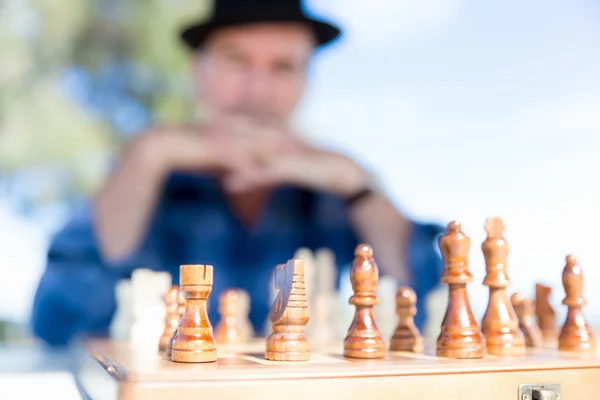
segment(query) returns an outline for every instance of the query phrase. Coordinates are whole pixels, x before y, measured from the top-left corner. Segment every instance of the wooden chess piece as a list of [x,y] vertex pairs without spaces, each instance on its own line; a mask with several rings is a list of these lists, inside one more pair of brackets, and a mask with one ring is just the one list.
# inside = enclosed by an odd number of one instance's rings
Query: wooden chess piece
[[398,289],[396,296],[396,312],[399,318],[399,322],[394,334],[391,339],[390,351],[404,351],[418,353],[423,353],[423,340],[420,332],[414,322],[414,318],[417,312],[416,302],[417,298],[413,289],[408,287],[402,287]]
[[180,288],[185,301],[185,307],[182,319],[171,343],[171,360],[177,362],[195,363],[208,362],[214,362],[217,358],[216,343],[213,333],[213,329],[207,315],[207,300],[212,290],[213,280],[213,267],[209,265],[181,265],[180,270]]
[[566,265],[563,271],[562,278],[564,288],[566,296],[561,304],[568,306],[568,310],[565,322],[561,330],[558,340],[558,348],[562,351],[585,352],[596,353],[596,339],[585,319],[582,309],[587,303],[583,295],[584,280],[581,268],[578,264],[575,256],[569,255],[566,259]]
[[437,356],[442,357],[464,359],[481,358],[487,355],[486,340],[474,316],[471,308],[466,285],[474,279],[469,269],[468,255],[472,241],[461,230],[461,223],[454,221],[448,224],[447,232],[439,238],[439,245],[445,267],[440,282],[449,286],[449,295],[447,310],[441,328],[441,332],[437,340]]
[[179,306],[178,301],[181,296],[181,292],[178,285],[173,285],[164,296],[166,311],[165,324],[163,333],[159,341],[159,352],[166,354],[167,348],[170,348],[171,341],[178,327],[181,320],[181,314],[178,313]]
[[354,295],[350,297],[349,304],[356,306],[354,318],[344,341],[344,356],[349,358],[370,359],[376,359],[385,357],[385,345],[380,332],[375,322],[373,308],[378,302],[376,291],[379,276],[378,267],[373,257],[373,250],[369,245],[361,244],[356,247],[355,255],[350,272],[350,278]]
[[[181,320],[185,311],[185,307],[186,301],[180,288],[178,287],[177,305],[176,309],[177,319],[179,321],[176,328],[178,327]],[[165,355],[167,359],[171,359],[172,349],[172,341],[176,333],[176,329],[169,343],[166,347],[165,351]]]
[[482,331],[486,339],[488,353],[501,356],[517,356],[526,354],[525,338],[519,327],[518,318],[507,296],[506,289],[511,283],[507,271],[507,262],[509,250],[509,245],[502,235],[505,229],[502,219],[495,217],[487,220],[485,226],[487,237],[482,245],[486,266],[486,274],[483,284],[489,287],[489,302],[481,324]]
[[536,286],[535,309],[538,325],[542,333],[543,339],[545,344],[554,347],[558,336],[558,333],[556,321],[556,314],[550,303],[549,299],[552,291],[551,287],[537,283]]
[[526,347],[533,347],[531,348],[541,347],[543,343],[543,339],[541,331],[534,317],[535,312],[533,300],[521,297],[518,293],[514,293],[511,297],[511,302],[519,320],[519,326],[525,337],[525,341]]
[[246,344],[253,335],[252,327],[248,318],[248,314],[250,309],[250,299],[248,293],[241,289],[228,289],[222,293],[219,299],[219,311],[221,315],[221,319],[215,331],[215,337],[218,344],[229,345]]
[[275,286],[279,291],[269,314],[269,320],[272,326],[272,333],[267,339],[265,355],[265,359],[276,361],[306,361],[310,359],[310,345],[305,336],[305,332],[309,317],[304,278],[304,260],[294,259],[289,261],[284,265],[278,265],[275,274]]

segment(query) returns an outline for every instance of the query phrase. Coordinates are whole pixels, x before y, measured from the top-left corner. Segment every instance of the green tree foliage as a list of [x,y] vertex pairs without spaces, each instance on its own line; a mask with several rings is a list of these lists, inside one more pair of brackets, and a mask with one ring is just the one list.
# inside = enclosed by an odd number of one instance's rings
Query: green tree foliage
[[66,93],[61,82],[65,72],[74,68],[82,69],[92,80],[102,76],[109,76],[87,91],[97,92],[106,85],[117,87],[112,75],[105,75],[107,68],[128,68],[127,73],[113,75],[125,77],[118,91],[107,92],[106,97],[125,96],[148,112],[157,123],[180,121],[190,116],[193,112],[188,73],[188,55],[178,39],[179,30],[187,23],[202,18],[210,8],[210,0],[0,0],[0,110],[0,179],[25,169],[46,168],[50,165],[59,164],[66,167],[76,192],[89,193],[96,189],[105,176],[111,157],[127,137],[109,121],[114,108],[103,114]]

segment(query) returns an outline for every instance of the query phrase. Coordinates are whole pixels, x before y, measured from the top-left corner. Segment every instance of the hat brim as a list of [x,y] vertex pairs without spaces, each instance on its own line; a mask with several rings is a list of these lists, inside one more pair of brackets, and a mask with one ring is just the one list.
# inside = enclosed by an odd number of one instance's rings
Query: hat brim
[[214,31],[231,26],[239,26],[273,22],[278,23],[292,22],[305,24],[310,27],[315,36],[318,47],[323,46],[332,42],[339,38],[341,34],[341,29],[330,23],[320,20],[306,17],[292,18],[266,16],[262,17],[252,17],[235,20],[230,19],[224,20],[215,19],[204,23],[200,23],[192,25],[184,29],[181,33],[181,38],[186,45],[192,50],[196,50],[202,47],[206,40]]

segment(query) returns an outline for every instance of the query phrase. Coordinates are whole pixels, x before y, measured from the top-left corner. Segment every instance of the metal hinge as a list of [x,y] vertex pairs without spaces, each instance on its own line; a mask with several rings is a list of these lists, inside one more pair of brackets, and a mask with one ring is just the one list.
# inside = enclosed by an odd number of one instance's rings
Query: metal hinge
[[523,384],[519,386],[518,400],[562,400],[561,392],[560,384],[539,383],[537,384]]

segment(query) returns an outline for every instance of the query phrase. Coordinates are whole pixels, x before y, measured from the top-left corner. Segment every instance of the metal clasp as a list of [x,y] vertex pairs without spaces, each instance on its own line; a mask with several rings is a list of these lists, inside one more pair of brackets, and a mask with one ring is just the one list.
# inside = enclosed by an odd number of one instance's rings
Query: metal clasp
[[561,400],[561,389],[560,384],[539,383],[537,384],[523,384],[519,386],[518,400]]

